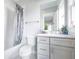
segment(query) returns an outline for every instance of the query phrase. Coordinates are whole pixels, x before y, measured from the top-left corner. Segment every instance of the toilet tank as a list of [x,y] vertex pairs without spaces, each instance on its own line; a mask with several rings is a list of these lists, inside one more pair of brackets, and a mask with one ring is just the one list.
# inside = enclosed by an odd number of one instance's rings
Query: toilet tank
[[27,36],[27,40],[29,45],[34,46],[35,44],[35,36]]

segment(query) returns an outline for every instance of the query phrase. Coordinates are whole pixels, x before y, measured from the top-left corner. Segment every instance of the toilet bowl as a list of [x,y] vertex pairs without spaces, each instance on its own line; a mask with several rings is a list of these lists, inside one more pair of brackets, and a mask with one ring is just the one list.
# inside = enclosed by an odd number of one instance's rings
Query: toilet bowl
[[31,48],[31,46],[27,45],[25,45],[21,47],[19,51],[19,56],[23,59],[30,59],[31,53],[32,53]]
[[34,37],[32,36],[28,36],[27,38],[23,39],[21,43],[24,45],[22,46],[21,47],[19,51],[19,54],[22,59],[30,59],[31,55],[33,52],[32,45],[33,47],[33,41]]

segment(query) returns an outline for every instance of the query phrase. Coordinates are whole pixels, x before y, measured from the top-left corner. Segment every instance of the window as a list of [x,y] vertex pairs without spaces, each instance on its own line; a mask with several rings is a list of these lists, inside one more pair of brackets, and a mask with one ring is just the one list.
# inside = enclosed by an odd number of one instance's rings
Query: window
[[71,26],[74,27],[75,25],[75,4],[74,0],[70,0],[69,2],[68,0],[68,18],[69,22],[68,20],[68,26],[71,27]]
[[64,1],[62,0],[57,10],[57,21],[58,25],[56,26],[58,26],[58,30],[60,30],[65,24],[65,14],[64,5]]
[[70,32],[75,33],[75,1],[73,0],[68,0],[68,25]]
[[59,29],[60,29],[65,25],[65,21],[64,17],[65,19],[64,12],[64,6],[63,4],[60,8],[59,6]]

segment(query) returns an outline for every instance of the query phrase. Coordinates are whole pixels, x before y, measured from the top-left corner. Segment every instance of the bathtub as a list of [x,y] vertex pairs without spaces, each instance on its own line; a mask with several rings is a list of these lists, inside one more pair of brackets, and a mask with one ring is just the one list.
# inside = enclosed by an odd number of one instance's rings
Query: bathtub
[[21,57],[19,55],[19,49],[22,45],[23,44],[18,44],[20,45],[15,46],[4,51],[4,59],[21,59]]

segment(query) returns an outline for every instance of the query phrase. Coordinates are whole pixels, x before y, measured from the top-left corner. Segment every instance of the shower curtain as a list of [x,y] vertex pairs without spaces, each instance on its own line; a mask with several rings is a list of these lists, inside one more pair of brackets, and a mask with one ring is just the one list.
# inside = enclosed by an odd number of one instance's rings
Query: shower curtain
[[23,31],[23,8],[17,4],[16,5],[16,33],[15,34],[14,45],[17,45],[21,43]]

